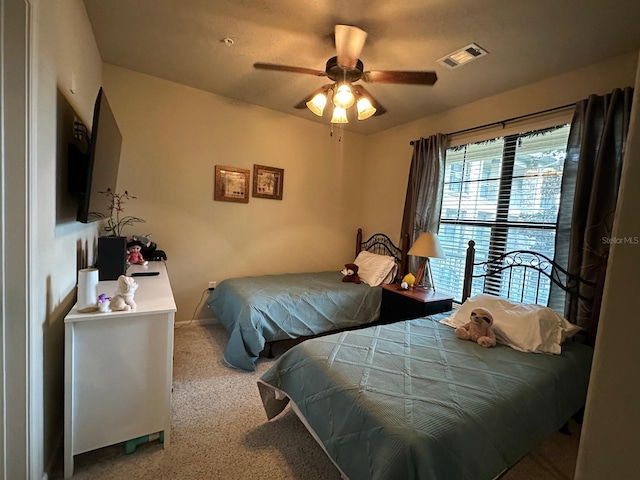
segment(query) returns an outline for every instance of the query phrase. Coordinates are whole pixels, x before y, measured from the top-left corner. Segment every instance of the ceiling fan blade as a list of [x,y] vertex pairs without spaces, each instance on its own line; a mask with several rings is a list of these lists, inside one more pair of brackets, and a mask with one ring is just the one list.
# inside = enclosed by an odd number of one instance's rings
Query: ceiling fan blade
[[309,101],[318,94],[321,93],[325,93],[331,88],[332,84],[327,84],[319,88],[312,93],[294,106],[294,108],[299,109],[303,109],[307,108],[307,102]]
[[431,85],[435,84],[437,80],[437,74],[433,71],[368,71],[363,74],[363,80],[368,83],[406,84],[423,85]]
[[335,25],[335,39],[338,65],[353,69],[356,65],[367,37],[367,32],[357,27],[348,25]]
[[373,116],[379,116],[387,112],[386,108],[381,105],[362,85],[351,85],[356,94],[366,96],[371,102],[376,111]]
[[259,69],[277,71],[297,73],[312,75],[317,76],[326,76],[326,72],[324,71],[301,67],[283,65],[266,63],[254,63],[254,68]]

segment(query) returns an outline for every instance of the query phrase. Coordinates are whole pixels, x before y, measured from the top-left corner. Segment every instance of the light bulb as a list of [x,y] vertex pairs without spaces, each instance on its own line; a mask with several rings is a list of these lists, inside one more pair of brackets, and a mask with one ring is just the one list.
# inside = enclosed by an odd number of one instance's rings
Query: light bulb
[[348,120],[346,111],[343,107],[335,106],[333,112],[333,117],[332,115],[331,123],[348,123]]
[[354,94],[348,84],[345,83],[339,86],[334,96],[333,101],[335,106],[340,108],[346,109],[350,107],[354,104],[355,100]]
[[327,96],[323,93],[317,93],[310,101],[306,102],[307,107],[317,116],[323,116],[323,111],[325,107],[327,102]]
[[358,114],[357,116],[358,120],[363,120],[368,118],[375,114],[376,110],[371,103],[367,97],[361,97],[357,103],[357,110]]

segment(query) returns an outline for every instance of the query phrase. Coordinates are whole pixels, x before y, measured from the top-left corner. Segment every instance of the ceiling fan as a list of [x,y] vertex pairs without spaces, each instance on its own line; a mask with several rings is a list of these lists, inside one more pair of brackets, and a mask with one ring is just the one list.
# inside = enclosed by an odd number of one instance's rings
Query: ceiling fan
[[387,110],[361,85],[353,83],[361,80],[368,83],[432,85],[438,80],[435,71],[400,71],[380,70],[364,71],[363,63],[359,58],[368,33],[358,27],[347,25],[335,25],[335,35],[336,55],[328,60],[324,71],[301,67],[267,63],[254,63],[254,68],[259,69],[298,73],[328,78],[334,82],[323,86],[295,105],[297,109],[309,108],[315,115],[322,116],[327,103],[331,98],[334,105],[331,123],[348,123],[347,109],[356,104],[358,121],[374,116],[383,115]]

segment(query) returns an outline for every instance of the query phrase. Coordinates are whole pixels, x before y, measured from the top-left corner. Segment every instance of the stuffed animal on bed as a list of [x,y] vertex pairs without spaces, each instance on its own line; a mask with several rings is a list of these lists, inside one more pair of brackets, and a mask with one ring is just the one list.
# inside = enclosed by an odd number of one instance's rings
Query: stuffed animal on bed
[[491,347],[496,345],[496,337],[491,327],[493,323],[493,318],[491,312],[484,308],[476,308],[471,311],[469,322],[463,326],[457,327],[455,331],[456,336],[461,339],[473,341],[484,347]]
[[357,284],[361,283],[360,279],[358,275],[358,271],[359,267],[355,264],[351,263],[349,264],[345,264],[345,268],[341,272],[344,276],[341,282],[352,282]]

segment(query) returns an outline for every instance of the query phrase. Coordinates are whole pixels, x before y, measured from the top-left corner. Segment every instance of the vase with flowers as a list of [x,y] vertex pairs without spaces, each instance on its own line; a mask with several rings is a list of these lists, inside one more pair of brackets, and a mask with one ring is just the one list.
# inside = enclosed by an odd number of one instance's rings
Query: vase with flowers
[[104,194],[110,201],[108,208],[110,214],[106,221],[104,228],[105,235],[98,237],[98,256],[97,261],[99,272],[99,280],[117,280],[119,276],[126,274],[127,264],[127,237],[122,235],[123,229],[136,223],[146,222],[141,218],[124,214],[125,206],[128,201],[137,198],[126,191],[123,193],[117,193],[109,188],[105,191],[98,192]]

